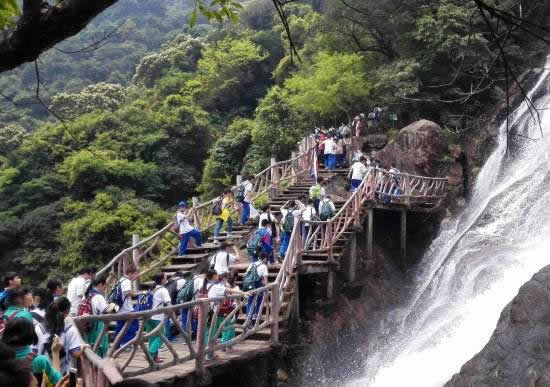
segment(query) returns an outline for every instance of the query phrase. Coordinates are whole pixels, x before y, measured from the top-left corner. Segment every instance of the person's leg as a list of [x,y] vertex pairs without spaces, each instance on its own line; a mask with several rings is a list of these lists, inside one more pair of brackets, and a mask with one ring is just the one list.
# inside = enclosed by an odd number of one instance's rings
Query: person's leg
[[319,209],[320,199],[314,199],[313,201],[313,205],[316,210],[317,214],[319,214]]
[[227,220],[226,225],[226,227],[227,237],[230,239],[232,236],[233,222],[230,216]]
[[196,245],[200,247],[202,244],[202,239],[201,232],[197,229],[193,229],[193,230],[189,232],[191,238],[192,237],[193,237],[196,243]]
[[261,314],[261,312],[260,308],[262,303],[263,297],[263,292],[261,292],[258,296],[255,307],[254,308],[253,317],[254,321],[261,317],[260,312]]
[[[164,332],[164,328],[163,326],[158,334],[149,338],[148,350],[153,359],[158,359],[158,352],[162,345],[162,341],[161,336]],[[162,322],[158,320],[148,320],[145,327],[145,332],[150,332],[154,330]]]
[[285,231],[282,233],[281,240],[281,244],[279,254],[281,258],[285,258],[284,257],[288,248],[288,246],[290,238],[290,233]]
[[250,205],[248,202],[244,201],[242,202],[243,206],[241,214],[241,218],[240,221],[241,225],[245,225],[247,223],[250,216]]
[[214,233],[214,237],[213,235],[215,242],[219,236],[220,233],[224,223],[222,219],[218,218],[217,220],[216,218],[216,223]]
[[186,252],[190,236],[190,232],[186,232],[188,233],[181,234],[180,239],[181,237],[179,252],[179,256],[184,256]]

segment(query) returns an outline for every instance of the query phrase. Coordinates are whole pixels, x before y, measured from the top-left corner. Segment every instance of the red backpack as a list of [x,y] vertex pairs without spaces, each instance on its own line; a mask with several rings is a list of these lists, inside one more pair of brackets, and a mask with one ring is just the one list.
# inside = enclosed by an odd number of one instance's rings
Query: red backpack
[[[82,316],[93,315],[92,300],[92,299],[95,294],[91,294],[82,301],[78,306],[77,312],[77,316]],[[91,326],[90,321],[85,321],[87,322],[79,322],[78,325],[80,329],[84,332],[88,332],[90,330]]]

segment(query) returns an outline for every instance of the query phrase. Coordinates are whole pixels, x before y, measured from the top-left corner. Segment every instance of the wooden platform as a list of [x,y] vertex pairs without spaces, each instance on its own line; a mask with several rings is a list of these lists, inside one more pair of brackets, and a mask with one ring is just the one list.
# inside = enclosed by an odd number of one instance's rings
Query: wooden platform
[[[234,346],[231,352],[217,352],[217,359],[205,363],[206,368],[220,367],[227,364],[231,361],[249,359],[263,353],[269,352],[272,348],[269,341],[247,340]],[[187,378],[195,372],[195,360],[189,360],[189,361],[158,371],[151,372],[128,379],[141,379],[153,383],[173,384],[178,385],[175,380]],[[137,353],[127,370],[132,371],[138,370],[148,365],[143,353]],[[189,352],[186,344],[182,342],[174,343],[174,347],[180,356],[187,356]],[[172,355],[164,345],[159,352],[159,356],[163,361],[168,362],[173,359]],[[122,362],[129,357],[129,353],[124,353],[116,360]]]

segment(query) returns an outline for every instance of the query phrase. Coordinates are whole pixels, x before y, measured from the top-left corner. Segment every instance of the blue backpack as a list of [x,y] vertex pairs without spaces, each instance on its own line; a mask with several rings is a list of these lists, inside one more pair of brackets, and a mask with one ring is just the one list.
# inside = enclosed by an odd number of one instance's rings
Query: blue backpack
[[0,292],[0,310],[6,310],[7,308],[7,296],[8,292],[6,290],[2,290],[4,291]]
[[125,298],[122,291],[121,284],[124,279],[126,279],[125,277],[121,277],[109,294],[107,299],[108,303],[113,303],[119,306],[119,307],[123,305]]
[[145,293],[138,295],[136,305],[135,303],[134,310],[137,312],[143,311],[150,310],[153,308],[153,299],[154,293],[158,290],[162,288],[163,287],[160,287],[152,291],[148,291]]

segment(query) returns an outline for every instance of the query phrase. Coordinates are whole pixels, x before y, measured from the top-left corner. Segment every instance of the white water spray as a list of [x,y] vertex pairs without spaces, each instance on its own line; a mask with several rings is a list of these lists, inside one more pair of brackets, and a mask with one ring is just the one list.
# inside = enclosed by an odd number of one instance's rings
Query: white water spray
[[[550,165],[550,111],[542,111],[541,119],[545,137],[536,142],[525,141],[520,153],[512,162],[505,162],[506,140],[506,122],[501,125],[498,145],[478,175],[472,198],[460,217],[448,224],[431,246],[421,262],[422,269],[418,275],[413,296],[408,304],[393,314],[392,318],[402,322],[398,332],[387,336],[385,346],[374,354],[369,354],[364,378],[349,382],[348,386],[368,386],[385,387],[406,386],[430,387],[441,386],[487,343],[495,327],[502,309],[516,295],[518,290],[532,275],[550,263]],[[510,117],[513,131],[534,138],[540,138],[539,126],[524,102]],[[550,106],[550,71],[545,70],[531,91],[530,96],[543,95],[535,102],[535,106]]]

